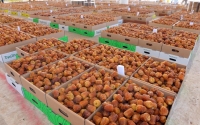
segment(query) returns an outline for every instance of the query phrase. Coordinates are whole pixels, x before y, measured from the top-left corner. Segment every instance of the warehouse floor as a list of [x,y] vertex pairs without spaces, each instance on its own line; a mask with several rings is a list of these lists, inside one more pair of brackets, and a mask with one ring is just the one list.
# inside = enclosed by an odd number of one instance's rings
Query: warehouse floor
[[[0,125],[51,125],[47,118],[44,114],[25,99],[6,82],[5,75],[4,76],[5,71],[3,67],[3,64],[1,64],[0,73]],[[200,125],[200,111],[199,113],[200,107],[200,90],[199,92],[200,86],[199,82],[200,80],[200,70],[199,66],[200,62],[200,56],[199,54],[195,54],[193,63],[187,75],[173,107],[170,113],[167,125]],[[78,35],[71,33],[67,33],[68,38],[69,36],[69,41],[73,39],[84,38],[90,39],[96,41],[97,43],[98,39],[98,36],[94,37],[95,38],[90,38]],[[199,47],[196,53],[200,53],[200,49]]]

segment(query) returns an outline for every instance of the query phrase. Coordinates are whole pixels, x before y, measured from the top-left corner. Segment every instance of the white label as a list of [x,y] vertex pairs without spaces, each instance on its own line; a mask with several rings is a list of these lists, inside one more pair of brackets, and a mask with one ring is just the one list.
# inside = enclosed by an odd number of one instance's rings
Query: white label
[[107,5],[110,6],[110,4]]
[[193,11],[192,9],[191,14],[193,14],[194,10]]
[[100,35],[102,31],[106,30],[108,28],[106,27],[98,30],[95,30],[95,36],[98,35]]
[[17,26],[17,30],[20,31],[20,26]]
[[138,11],[136,15],[139,16],[139,12]]
[[123,19],[119,20],[118,19],[118,24],[122,24],[123,23]]
[[32,4],[30,7],[33,8]]
[[118,24],[115,24],[110,26],[108,27],[110,28],[118,26]]
[[81,15],[81,18],[83,18],[83,15]]
[[153,33],[157,33],[157,29],[153,29]]
[[181,15],[180,20],[183,20],[183,15]]
[[16,59],[16,56],[17,52],[15,51],[11,51],[13,52],[9,52],[1,55],[2,57],[3,62],[8,62]]
[[93,6],[96,8],[96,5]]
[[46,4],[48,4],[47,1]]
[[128,8],[128,11],[130,11],[130,8]]
[[117,69],[118,74],[125,76],[125,72],[124,67],[123,65],[119,65],[118,64]]
[[50,12],[51,14],[53,10],[50,10]]
[[68,6],[68,4],[65,5]]
[[191,27],[194,23],[192,22],[190,22]]

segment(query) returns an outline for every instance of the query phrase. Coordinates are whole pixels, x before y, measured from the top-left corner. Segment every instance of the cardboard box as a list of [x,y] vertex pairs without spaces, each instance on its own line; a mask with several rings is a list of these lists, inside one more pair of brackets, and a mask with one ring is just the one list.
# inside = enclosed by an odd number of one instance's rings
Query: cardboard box
[[188,62],[189,64],[190,57],[188,58],[183,58],[176,55],[168,54],[169,53],[160,52],[160,54],[159,58],[165,60],[175,63],[187,66]]
[[173,29],[177,30],[181,30],[195,33],[200,34],[200,30],[190,29],[188,28],[176,27],[174,24]]
[[138,17],[136,20],[136,21],[147,22],[151,21],[153,18],[151,17]]
[[79,24],[79,27],[78,28],[92,31],[100,29],[106,27],[106,23],[102,23],[104,24],[101,24],[93,26],[83,24]]
[[116,38],[118,35],[119,34],[109,33],[105,31],[104,31],[102,32],[101,33],[101,37],[106,38],[113,40],[117,40],[117,38]]
[[16,47],[17,54],[21,57],[28,56],[30,54],[20,49],[22,46],[19,47]]
[[116,36],[115,37],[117,41],[126,43],[131,44],[137,46],[138,44],[138,38],[129,37],[127,36],[118,35]]
[[178,57],[189,58],[190,54],[192,51],[193,50],[184,49],[186,48],[181,48],[177,47],[164,44],[163,44],[162,48],[162,52],[170,54],[180,56]]
[[[53,98],[52,97],[52,92],[48,94],[46,94],[46,96],[48,107],[50,107],[52,110],[53,111],[57,114],[61,116],[67,120],[73,125],[85,125],[85,120],[87,119],[85,119],[76,113],[66,107]],[[72,80],[71,80],[64,84],[62,87],[66,88],[68,85],[69,84],[74,80],[76,80],[74,79]],[[99,69],[101,67],[96,66],[94,67],[93,67],[86,71],[87,72],[88,72],[93,68]],[[78,79],[79,79],[81,75],[80,75],[75,78]],[[119,76],[127,79],[129,77]],[[111,72],[110,70],[105,69],[106,71]],[[57,88],[58,90],[61,86]],[[123,86],[124,81],[122,84]],[[113,92],[114,93],[117,91]]]
[[[133,82],[139,86],[145,86],[149,88],[153,88],[155,87],[150,84],[144,82],[140,80],[138,80],[134,78],[130,78]],[[85,125],[96,125],[90,121],[96,113],[97,112],[101,111],[103,108],[102,104],[89,118],[85,120]],[[163,92],[165,97],[167,96],[171,96],[175,97],[176,95],[177,94],[166,91],[162,89],[160,90],[161,89],[157,87],[155,88]],[[105,101],[107,102],[108,101],[112,101],[113,99],[113,95],[116,93],[114,93]],[[124,86],[126,83],[126,82],[122,85]]]
[[6,79],[9,84],[18,92],[19,92],[20,95],[24,96],[22,89],[22,85],[18,84],[15,80],[6,73],[5,72]]
[[136,48],[136,52],[143,54],[143,55],[147,55],[147,56],[159,58],[160,52],[161,51],[156,51],[151,49],[138,46]]
[[0,60],[2,62],[8,62],[17,58],[16,57],[17,52],[15,50],[16,47],[19,46],[26,44],[35,42],[36,40],[36,38],[31,38],[31,39],[16,43],[8,45],[2,46],[0,48],[0,55],[1,53]]
[[[35,96],[42,102],[47,105],[46,98],[46,93],[41,90],[34,85],[30,83],[30,82],[25,79],[26,78],[30,75],[30,73],[26,73],[28,74],[25,74],[21,76],[20,76],[22,83],[23,87],[28,91]],[[39,68],[41,69],[34,70],[34,72],[41,70],[43,68]],[[50,64],[49,65],[57,63],[58,61]],[[75,79],[77,77],[73,77],[71,80]],[[67,57],[62,59],[62,60],[67,59],[65,58],[69,58]],[[83,74],[84,72],[78,75],[78,76]],[[80,60],[76,58],[75,58],[75,60]],[[64,82],[62,85],[61,83],[61,86],[65,84]],[[82,59],[81,61],[83,62]]]
[[37,37],[37,41],[45,38],[59,38],[64,36],[65,35],[65,31],[61,31],[61,32],[49,34],[44,36],[41,36]]
[[151,20],[149,23],[150,26],[159,27],[168,28],[172,29],[173,27],[173,25],[167,25],[155,23],[154,24]]
[[147,40],[139,39],[139,43],[138,46],[145,48],[151,49],[157,51],[161,51],[162,49],[163,43],[159,43]]
[[[7,64],[11,63],[11,61],[6,63],[5,62],[5,67],[7,72],[9,76],[13,77],[18,84],[22,84],[22,82],[20,78],[21,75],[11,67]],[[33,53],[35,54],[31,54],[34,55],[39,54],[37,53]],[[47,65],[54,63],[52,62]],[[38,69],[34,69],[33,71],[37,70]],[[65,53],[66,57],[67,57],[67,56]],[[27,71],[26,75],[28,73]],[[51,49],[50,47],[49,49]],[[60,53],[62,53],[61,51]],[[56,50],[55,49],[55,51],[56,51]],[[64,53],[63,52],[63,54],[64,54]],[[30,56],[30,55],[29,54],[29,56]],[[41,66],[41,68],[42,68],[42,67]],[[40,68],[39,67],[39,69],[40,69]]]

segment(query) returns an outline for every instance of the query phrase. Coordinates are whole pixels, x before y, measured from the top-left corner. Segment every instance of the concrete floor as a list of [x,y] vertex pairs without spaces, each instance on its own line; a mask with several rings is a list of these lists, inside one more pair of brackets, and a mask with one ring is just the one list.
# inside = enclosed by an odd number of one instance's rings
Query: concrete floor
[[[193,62],[180,91],[173,106],[168,119],[167,125],[200,125],[200,91],[200,83],[199,85],[200,77],[200,70],[199,66],[200,62],[200,49],[198,46],[198,50],[194,56]],[[40,111],[31,104],[25,99],[17,92],[7,83],[4,75],[5,71],[2,67],[4,66],[1,63],[0,74],[0,125],[51,125],[46,116]],[[98,41],[98,36],[94,37],[95,38],[90,38],[78,35],[71,33],[67,33],[69,40],[81,38],[85,38],[90,39],[96,41]]]

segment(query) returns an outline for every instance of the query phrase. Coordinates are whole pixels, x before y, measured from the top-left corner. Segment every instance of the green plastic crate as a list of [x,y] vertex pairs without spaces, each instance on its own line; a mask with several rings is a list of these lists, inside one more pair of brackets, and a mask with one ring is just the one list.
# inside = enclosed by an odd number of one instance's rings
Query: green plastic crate
[[84,36],[90,37],[94,37],[95,36],[95,32],[93,31],[86,30],[82,29],[80,29],[80,34]]
[[80,31],[80,29],[75,27],[69,26],[69,32],[78,33],[76,34],[81,34]]
[[59,29],[59,24],[57,23],[51,22],[50,25],[50,27],[57,29]]
[[127,44],[129,43],[119,42],[118,40],[117,45],[116,47],[127,50],[135,52],[136,50],[136,46],[135,45]]
[[33,22],[38,23],[39,21],[39,19],[37,18],[33,18]]
[[115,46],[116,42],[114,40],[106,39],[108,38],[99,37],[99,42],[103,44],[106,44],[111,46]]
[[64,42],[68,42],[68,37],[66,36],[65,36],[58,38],[58,39]]

